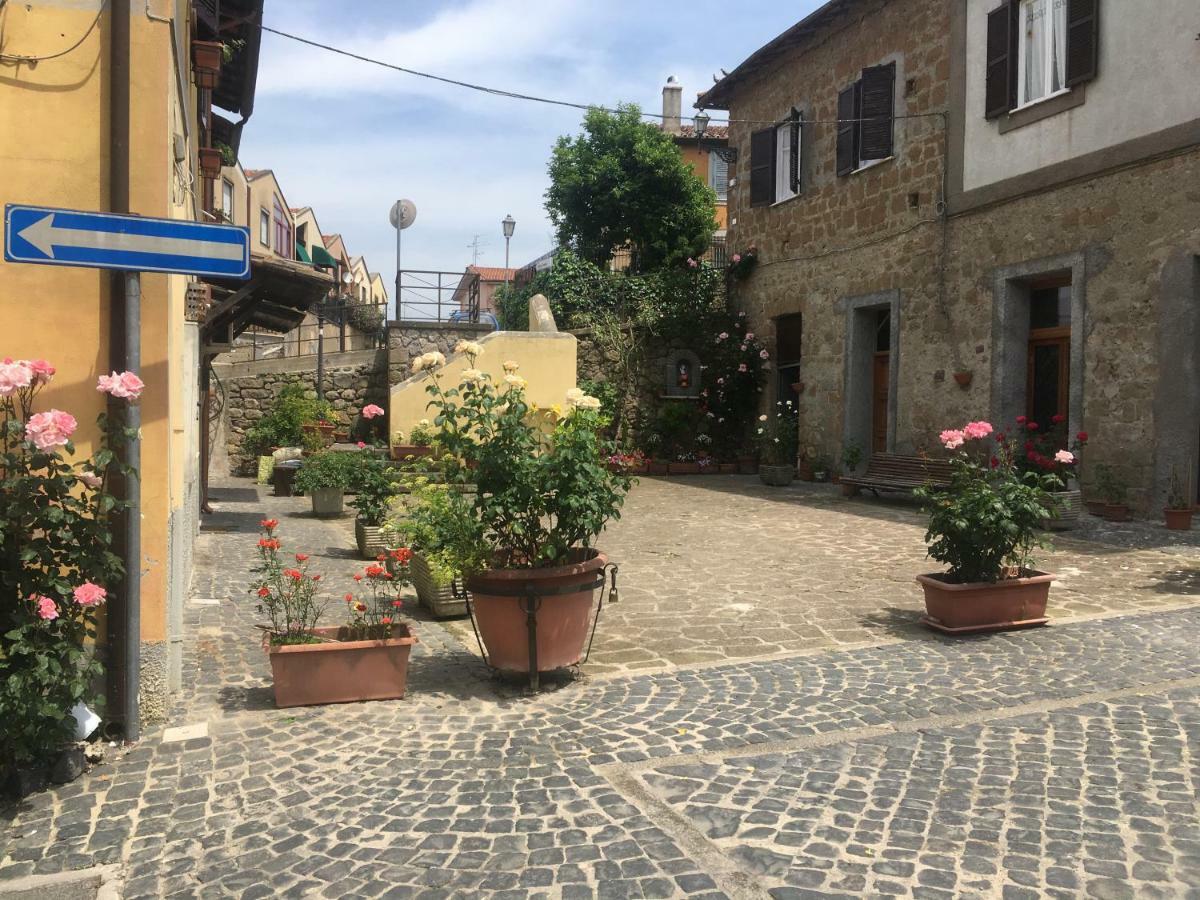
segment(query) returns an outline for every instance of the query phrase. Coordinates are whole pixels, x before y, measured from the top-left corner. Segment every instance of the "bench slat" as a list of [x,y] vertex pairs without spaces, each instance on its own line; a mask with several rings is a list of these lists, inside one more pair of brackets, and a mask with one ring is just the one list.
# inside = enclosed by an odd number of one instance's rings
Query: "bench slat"
[[953,471],[949,461],[883,454],[875,454],[870,457],[866,471],[862,476],[844,476],[841,480],[843,484],[877,490],[906,491],[927,485],[944,485],[949,482]]

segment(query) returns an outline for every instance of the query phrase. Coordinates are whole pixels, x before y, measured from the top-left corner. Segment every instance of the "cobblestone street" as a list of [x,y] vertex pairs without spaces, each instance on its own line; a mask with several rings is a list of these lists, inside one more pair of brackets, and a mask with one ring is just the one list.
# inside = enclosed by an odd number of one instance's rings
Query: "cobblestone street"
[[621,603],[603,612],[592,658],[581,676],[533,698],[490,676],[463,621],[439,622],[411,609],[418,637],[405,701],[275,710],[247,583],[259,518],[276,515],[285,550],[309,552],[335,599],[356,568],[352,519],[316,521],[305,498],[277,498],[243,480],[214,489],[218,513],[206,518],[188,609],[184,685],[169,726],[195,726],[181,735],[159,729],[72,784],[45,792],[5,811],[0,841],[0,879],[108,864],[120,866],[124,897],[778,897],[1200,897],[1200,603],[1200,546],[1147,523],[1111,527],[1090,521],[1042,555],[1043,568],[1058,574],[1047,629],[950,640],[914,624],[922,602],[912,575],[935,568],[925,558],[920,514],[905,501],[845,500],[821,484],[769,490],[750,478],[643,479],[601,544],[620,565]]

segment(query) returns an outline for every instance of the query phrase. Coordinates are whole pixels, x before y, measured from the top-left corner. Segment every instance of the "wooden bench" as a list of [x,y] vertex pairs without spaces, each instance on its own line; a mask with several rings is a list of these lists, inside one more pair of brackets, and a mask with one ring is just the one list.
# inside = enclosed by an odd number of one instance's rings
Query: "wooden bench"
[[870,457],[865,473],[861,475],[842,475],[841,484],[854,488],[853,494],[857,494],[859,488],[871,489],[877,496],[880,491],[909,492],[919,487],[948,485],[951,479],[952,469],[950,461],[888,454],[874,454]]

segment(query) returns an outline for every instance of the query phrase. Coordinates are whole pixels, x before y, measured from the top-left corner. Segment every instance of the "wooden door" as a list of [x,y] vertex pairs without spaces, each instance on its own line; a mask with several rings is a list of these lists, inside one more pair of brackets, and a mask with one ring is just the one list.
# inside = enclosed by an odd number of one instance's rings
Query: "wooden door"
[[1069,329],[1065,334],[1056,334],[1048,328],[1033,333],[1028,346],[1026,415],[1044,429],[1049,427],[1054,416],[1068,417],[1069,403],[1070,341]]
[[872,439],[871,444],[873,453],[887,453],[888,406],[890,382],[890,353],[886,351],[874,353],[873,364],[872,415]]

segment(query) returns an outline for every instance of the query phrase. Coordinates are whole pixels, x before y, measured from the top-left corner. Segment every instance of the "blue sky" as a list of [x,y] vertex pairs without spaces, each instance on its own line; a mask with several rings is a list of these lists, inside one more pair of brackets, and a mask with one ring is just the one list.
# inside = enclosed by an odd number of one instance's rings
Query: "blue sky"
[[[510,212],[518,222],[512,242],[512,265],[521,265],[553,247],[552,230],[543,207],[548,155],[557,136],[578,132],[581,111],[501,98],[440,84],[343,58],[264,32],[255,111],[244,132],[240,158],[247,168],[274,168],[291,206],[314,206],[322,231],[343,233],[351,254],[360,254],[392,284],[396,243],[386,215],[393,200],[407,196],[419,207],[416,223],[404,233],[403,267],[459,271],[471,261],[470,241],[481,234],[480,265],[504,265],[500,220]],[[659,112],[663,82],[672,74],[684,85],[684,112],[721,66],[728,69],[819,5],[818,0],[789,3],[715,1],[660,3],[626,0],[472,0],[421,4],[374,0],[337,4],[312,0],[268,0],[265,24],[415,69],[531,94],[609,105],[628,100]]]

